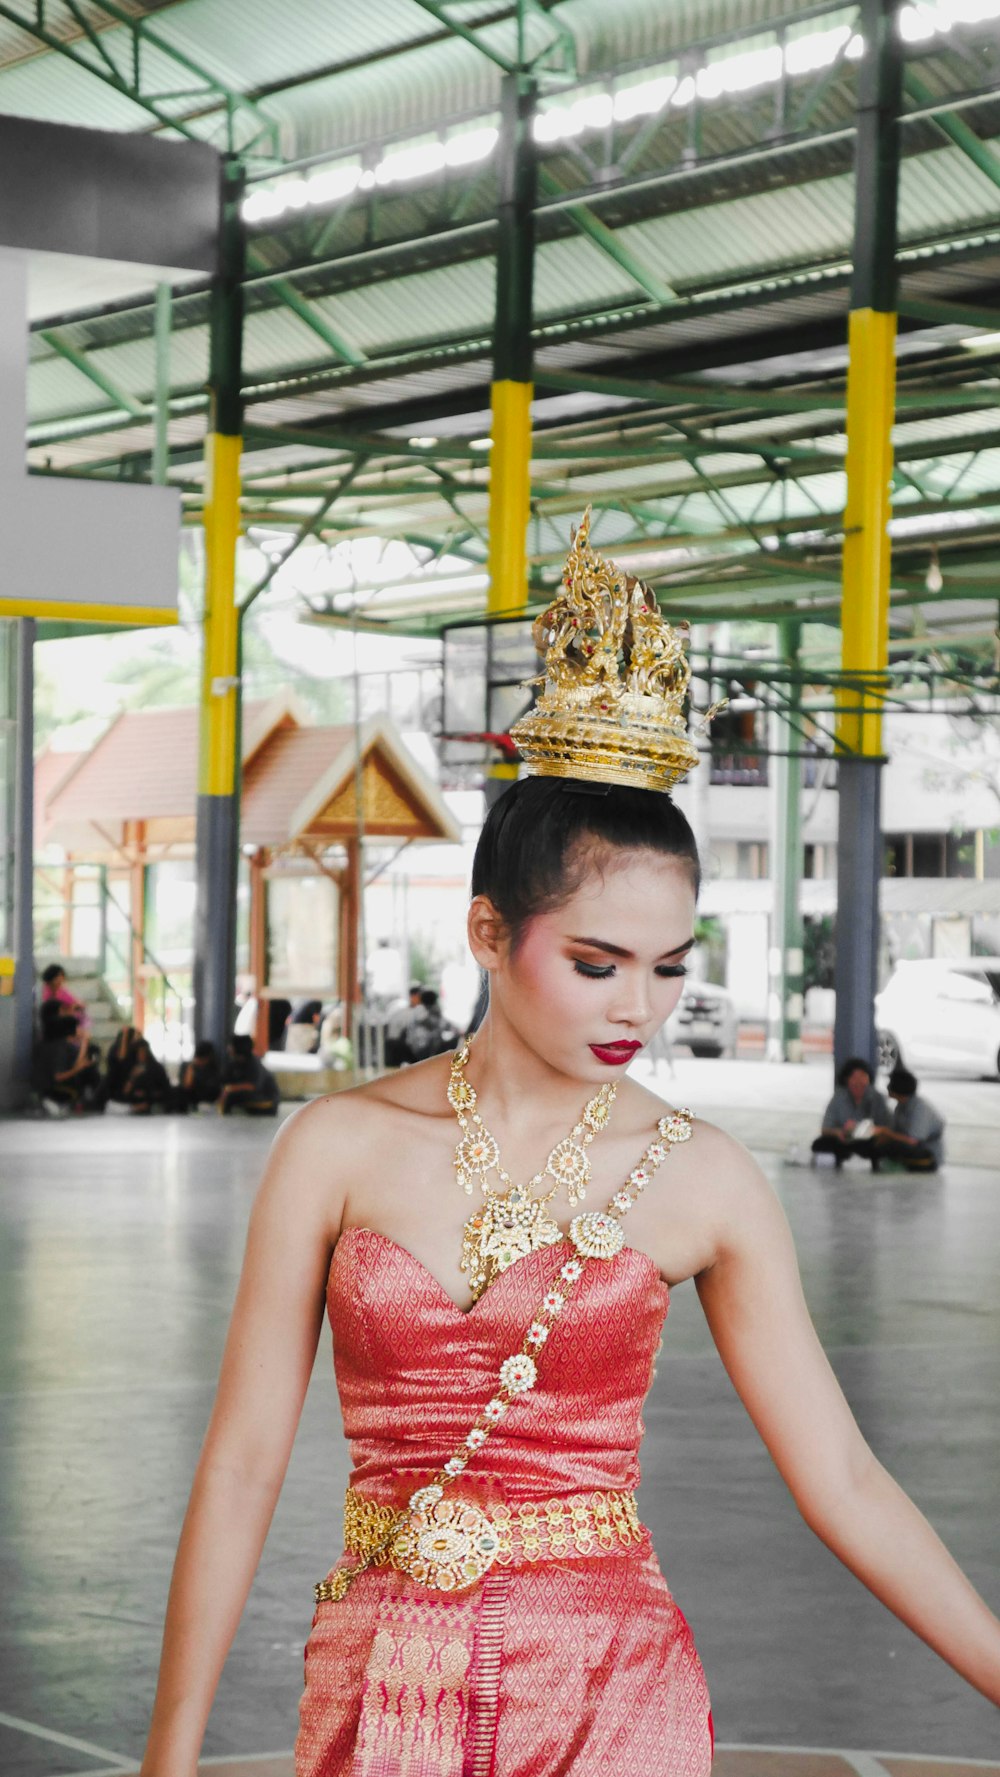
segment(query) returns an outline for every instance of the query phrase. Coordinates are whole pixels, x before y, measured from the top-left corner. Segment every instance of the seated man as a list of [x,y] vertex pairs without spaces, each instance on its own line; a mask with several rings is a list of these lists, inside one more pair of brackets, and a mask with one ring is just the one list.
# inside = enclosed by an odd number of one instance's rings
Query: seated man
[[421,1010],[422,983],[411,980],[407,1000],[401,998],[389,1007],[384,1030],[384,1059],[387,1067],[399,1067],[406,1061],[406,1035],[409,1026]]
[[457,1043],[457,1034],[452,1026],[444,1019],[438,994],[434,989],[421,990],[419,1007],[412,1014],[405,1028],[403,1038],[403,1058],[406,1063],[412,1063],[445,1052]]
[[280,1096],[275,1078],[254,1053],[252,1039],[246,1034],[231,1037],[227,1046],[227,1060],[223,1071],[219,1110],[222,1116],[236,1110],[255,1116],[276,1115]]
[[877,1171],[880,1161],[887,1160],[902,1163],[908,1171],[936,1171],[943,1160],[944,1119],[928,1101],[917,1095],[918,1080],[903,1065],[896,1065],[888,1081],[887,1090],[895,1105],[889,1127],[876,1126],[868,1144],[857,1143],[856,1148],[871,1148],[873,1166]]
[[204,1038],[196,1044],[193,1058],[182,1066],[179,1083],[174,1098],[174,1107],[183,1114],[203,1104],[216,1104],[220,1096],[222,1077],[214,1043]]
[[838,1072],[836,1089],[823,1115],[821,1134],[812,1144],[812,1154],[833,1154],[838,1170],[845,1159],[855,1154],[865,1158],[872,1157],[862,1142],[872,1134],[873,1126],[887,1126],[891,1117],[885,1097],[875,1088],[873,1068],[863,1058],[853,1057],[845,1061]]
[[105,1060],[105,1073],[97,1092],[96,1099],[97,1108],[103,1111],[109,1102],[126,1103],[126,1087],[136,1064],[137,1050],[142,1039],[139,1030],[127,1024],[119,1030],[107,1052]]
[[143,1115],[148,1114],[154,1109],[166,1109],[172,1097],[172,1087],[165,1068],[154,1056],[149,1044],[144,1038],[136,1045],[134,1066],[124,1089],[124,1099],[133,1114]]

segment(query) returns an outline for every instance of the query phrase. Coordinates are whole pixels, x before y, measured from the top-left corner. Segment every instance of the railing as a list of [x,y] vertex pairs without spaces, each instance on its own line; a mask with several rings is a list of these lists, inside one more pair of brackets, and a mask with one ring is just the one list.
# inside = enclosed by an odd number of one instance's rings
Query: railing
[[109,991],[122,1022],[138,1024],[163,1059],[175,1059],[187,1050],[191,1039],[190,1001],[149,947],[114,890],[105,864],[36,864],[34,871],[34,944],[36,957],[49,957],[91,967]]

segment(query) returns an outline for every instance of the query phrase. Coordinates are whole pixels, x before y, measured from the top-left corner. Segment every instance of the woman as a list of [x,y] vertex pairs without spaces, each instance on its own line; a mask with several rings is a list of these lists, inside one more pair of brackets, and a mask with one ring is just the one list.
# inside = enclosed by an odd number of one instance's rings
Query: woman
[[67,1016],[75,1017],[80,1034],[88,1035],[90,1026],[88,1009],[84,1002],[78,1000],[68,987],[65,969],[60,964],[52,963],[45,968],[42,975],[41,1007],[54,1003],[59,1005]]
[[707,1777],[713,1743],[707,1689],[688,1626],[669,1593],[634,1511],[639,1418],[671,1286],[693,1277],[721,1357],[808,1523],[878,1596],[984,1694],[1000,1703],[1000,1627],[919,1513],[867,1449],[811,1327],[782,1210],[752,1159],[718,1129],[672,1112],[624,1073],[676,1004],[692,939],[698,864],[690,828],[662,791],[692,764],[681,716],[687,669],[666,625],[654,632],[647,594],[588,549],[582,526],[567,568],[567,592],[539,622],[548,653],[546,694],[514,733],[531,771],[490,810],[476,853],[468,927],[471,952],[490,980],[489,1011],[469,1046],[302,1109],[279,1134],[256,1206],[219,1388],[178,1553],[144,1777],[193,1777],[205,1721],[277,1499],[327,1307],[354,1470],[345,1518],[347,1551],[319,1587],[295,1759],[299,1777],[627,1777]]

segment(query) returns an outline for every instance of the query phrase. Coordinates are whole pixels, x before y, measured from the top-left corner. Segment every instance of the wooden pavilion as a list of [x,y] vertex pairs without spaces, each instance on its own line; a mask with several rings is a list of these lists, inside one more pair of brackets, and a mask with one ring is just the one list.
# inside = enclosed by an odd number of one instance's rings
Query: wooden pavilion
[[[459,843],[462,834],[436,786],[387,719],[342,726],[311,726],[291,700],[279,699],[247,706],[244,713],[241,841],[250,879],[249,968],[261,1000],[268,998],[268,882],[277,874],[319,874],[334,882],[337,892],[337,996],[348,1008],[360,1002],[364,975],[359,951],[365,841]],[[68,866],[99,863],[127,883],[133,946],[133,1004],[141,1024],[143,959],[146,951],[146,873],[151,863],[194,857],[198,711],[189,707],[120,714],[91,751],[68,758],[63,769],[55,769],[52,755],[41,756],[36,777],[36,820],[41,841],[64,851]]]

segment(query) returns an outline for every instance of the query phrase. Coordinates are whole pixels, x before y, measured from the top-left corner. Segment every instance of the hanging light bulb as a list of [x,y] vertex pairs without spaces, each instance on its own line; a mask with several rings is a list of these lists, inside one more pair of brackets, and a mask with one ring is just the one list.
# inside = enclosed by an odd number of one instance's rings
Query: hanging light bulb
[[939,562],[937,548],[932,545],[930,562],[925,577],[925,587],[930,594],[937,595],[943,590],[943,576]]

